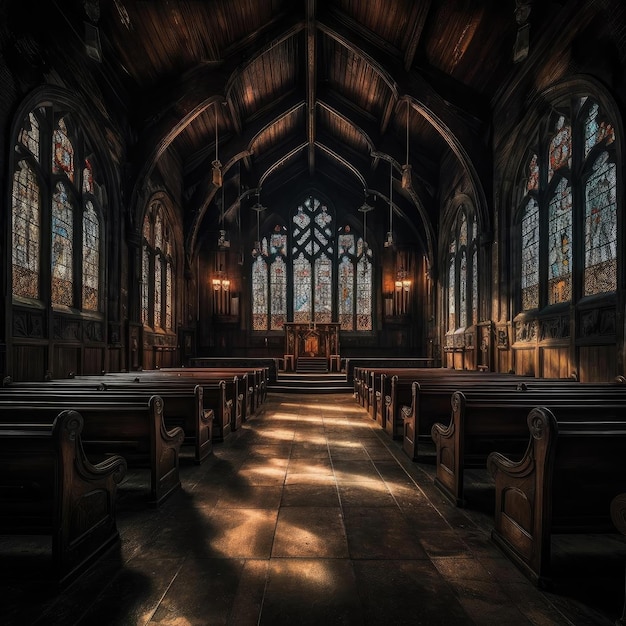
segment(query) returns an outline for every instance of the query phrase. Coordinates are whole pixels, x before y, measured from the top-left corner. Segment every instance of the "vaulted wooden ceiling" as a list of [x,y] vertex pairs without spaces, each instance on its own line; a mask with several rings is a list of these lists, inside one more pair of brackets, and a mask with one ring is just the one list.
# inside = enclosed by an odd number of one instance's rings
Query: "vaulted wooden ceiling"
[[[139,187],[165,156],[181,162],[184,175],[184,208],[188,242],[193,246],[204,220],[215,220],[217,191],[211,181],[211,164],[217,153],[224,173],[227,210],[232,211],[260,190],[263,204],[278,204],[303,188],[319,186],[357,208],[366,192],[388,201],[391,162],[394,168],[394,201],[396,212],[410,222],[427,248],[437,229],[437,200],[442,162],[455,159],[471,180],[479,199],[485,194],[484,181],[491,177],[488,144],[492,101],[514,69],[513,48],[517,32],[516,5],[533,5],[533,30],[557,13],[563,2],[522,3],[511,0],[179,0],[145,1],[121,0],[77,0],[71,3],[54,2],[67,21],[78,24],[81,19],[99,30],[103,71],[123,87],[137,143],[133,151]],[[400,180],[407,153],[412,169],[411,189],[403,189]]]

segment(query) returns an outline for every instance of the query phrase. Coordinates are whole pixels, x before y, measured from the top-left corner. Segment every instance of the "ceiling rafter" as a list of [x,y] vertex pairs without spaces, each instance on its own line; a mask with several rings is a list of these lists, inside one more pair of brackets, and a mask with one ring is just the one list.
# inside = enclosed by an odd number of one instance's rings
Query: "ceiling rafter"
[[306,52],[307,64],[306,73],[307,77],[306,81],[307,85],[307,126],[308,156],[309,174],[313,176],[315,169],[315,148],[314,146],[316,134],[316,111],[315,113],[316,99],[317,67],[316,59],[317,55],[316,44],[316,30],[315,26],[316,16],[316,0],[306,0]]

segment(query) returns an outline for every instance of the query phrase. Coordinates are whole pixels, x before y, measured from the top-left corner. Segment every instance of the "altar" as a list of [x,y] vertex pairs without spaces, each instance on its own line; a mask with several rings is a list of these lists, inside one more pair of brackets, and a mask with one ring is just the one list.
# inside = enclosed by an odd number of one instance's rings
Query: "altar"
[[299,357],[310,357],[325,358],[330,370],[333,370],[339,357],[339,323],[304,323],[288,322],[284,324],[285,334],[285,364],[289,363],[292,370]]

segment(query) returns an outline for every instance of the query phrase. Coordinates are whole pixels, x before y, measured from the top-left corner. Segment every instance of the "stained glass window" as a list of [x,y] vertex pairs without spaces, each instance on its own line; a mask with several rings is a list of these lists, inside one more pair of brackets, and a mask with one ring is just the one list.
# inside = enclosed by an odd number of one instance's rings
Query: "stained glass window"
[[150,308],[149,303],[150,267],[150,252],[148,246],[144,243],[142,255],[142,273],[141,296],[141,319],[142,323],[147,324],[149,323],[149,314]]
[[366,252],[359,257],[356,274],[357,280],[356,313],[357,311],[357,331],[369,331],[373,330],[372,317],[373,268],[370,248],[365,248],[362,244],[357,247]]
[[564,167],[571,167],[571,157],[572,153],[571,142],[571,127],[566,121],[565,116],[560,115],[556,122],[555,127],[555,134],[550,144],[549,153],[549,161],[548,182],[551,180],[555,172]]
[[529,310],[539,306],[539,206],[535,198],[529,199],[524,211],[521,223],[521,278],[522,300],[522,310]]
[[332,217],[325,206],[316,198],[309,196],[297,209],[294,215],[292,228],[293,242],[293,306],[295,322],[332,322],[333,270],[333,236]]
[[143,323],[150,326],[171,330],[174,326],[174,305],[175,271],[173,264],[173,247],[171,239],[171,226],[160,201],[156,201],[151,204],[145,214],[142,228],[143,240],[141,300],[141,318]]
[[527,191],[537,191],[539,188],[539,169],[538,158],[537,154],[533,154],[533,155],[528,166],[528,179],[526,187]]
[[268,329],[268,267],[263,256],[261,255],[254,260],[252,267],[252,310],[253,330],[262,331]]
[[39,122],[36,116],[33,112],[30,112],[28,116],[28,120],[19,133],[19,142],[28,149],[38,163],[40,160],[40,133]]
[[39,298],[40,256],[40,191],[35,174],[29,165],[23,162],[14,176],[12,192],[12,270],[13,294],[18,296],[34,298]]
[[69,306],[73,306],[73,228],[74,212],[66,188],[62,183],[57,183],[52,202],[52,230],[51,253],[52,257],[51,270],[52,279],[51,290],[51,303]]
[[572,237],[572,200],[571,187],[566,179],[561,179],[549,204],[548,213],[548,279],[549,293],[548,302],[552,304],[569,301],[571,297]]
[[[542,162],[537,162],[537,184],[525,185],[526,194],[521,215],[521,308],[525,310],[571,301],[575,293],[586,296],[617,291],[617,236],[618,230],[617,181],[618,169],[615,162],[615,130],[600,105],[587,96],[571,102],[571,113],[567,114],[565,105],[553,128],[553,138],[546,144],[547,170]],[[573,157],[578,167],[571,171]],[[574,277],[579,281],[575,290]],[[535,141],[542,143],[539,135]]]
[[472,324],[477,323],[478,317],[478,259],[477,248],[478,226],[475,216],[467,210],[466,206],[461,206],[458,210],[452,231],[451,240],[448,247],[448,291],[447,295],[448,319],[448,332],[452,333],[458,328],[465,328]]
[[83,213],[83,260],[82,269],[83,273],[82,288],[82,307],[86,310],[96,311],[99,307],[99,282],[100,260],[100,223],[92,202],[87,202],[86,206]]
[[[100,282],[103,263],[103,235],[101,224],[102,209],[93,194],[98,182],[97,157],[86,158],[90,151],[87,138],[77,131],[75,121],[69,113],[60,117],[53,104],[45,104],[30,112],[17,132],[16,149],[17,160],[13,177],[11,226],[12,230],[12,292],[15,296],[48,299],[55,305],[78,307],[86,311],[98,311],[102,300]],[[50,146],[44,153],[49,155],[42,164],[42,145]],[[75,162],[84,162],[84,168],[75,171]],[[50,270],[42,271],[41,263],[50,263]],[[50,283],[42,284],[41,276],[49,276]],[[42,249],[49,250],[49,257],[42,259]],[[50,244],[42,245],[42,240],[47,240]]]
[[60,118],[53,134],[53,174],[65,173],[69,180],[72,182],[74,181],[74,147],[68,133],[65,118]]
[[592,168],[592,174],[585,185],[585,252],[584,295],[615,291],[617,286],[617,199],[616,166],[608,160],[608,152],[602,152],[594,162]]
[[602,142],[606,139],[606,145],[612,144],[615,140],[615,132],[613,126],[605,120],[599,121],[599,104],[593,103],[589,108],[587,117],[585,121],[584,138],[585,147],[584,156],[587,157],[592,148]]
[[[456,328],[456,257],[452,253],[449,258],[448,271],[448,330],[453,332]],[[451,245],[451,253],[453,252],[454,246]]]
[[171,263],[166,263],[166,267],[165,276],[166,280],[165,289],[165,328],[169,329],[173,329],[173,284],[172,267]]
[[459,279],[459,322],[461,328],[465,328],[467,324],[467,254],[465,248],[461,250],[460,258]]
[[[354,264],[351,258],[347,256],[349,250],[354,250],[354,235],[342,236],[344,245],[350,239],[352,243],[343,247],[340,242],[340,261],[338,268],[338,318],[341,330],[353,330],[354,326],[354,275],[355,269]],[[346,250],[345,255],[341,253],[342,250]]]
[[287,286],[286,265],[282,256],[277,256],[270,266],[271,313],[270,326],[270,330],[279,330],[283,328],[284,324],[287,320],[287,307],[286,290]]

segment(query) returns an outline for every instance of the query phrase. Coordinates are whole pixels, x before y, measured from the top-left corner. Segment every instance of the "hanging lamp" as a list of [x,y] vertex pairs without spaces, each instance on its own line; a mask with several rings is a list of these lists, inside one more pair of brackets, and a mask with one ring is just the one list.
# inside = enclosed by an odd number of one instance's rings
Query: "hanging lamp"
[[407,108],[406,131],[406,163],[402,167],[402,174],[401,185],[402,189],[410,189],[412,184],[412,167],[409,162],[409,130],[410,108],[409,100],[407,97]]
[[218,110],[217,106],[214,106],[215,116],[215,158],[212,163],[212,182],[214,186],[218,188],[221,187],[223,182],[222,177],[222,171],[221,169],[222,165],[219,159],[218,152],[218,145],[219,141],[218,136]]
[[257,199],[256,203],[252,206],[252,210],[256,211],[257,217],[257,238],[255,242],[253,247],[252,254],[253,258],[257,258],[258,256],[262,254],[262,249],[260,239],[260,214],[267,209],[260,202],[260,188],[257,188]]
[[375,208],[367,203],[367,191],[365,188],[364,192],[365,196],[364,202],[358,210],[363,214],[363,239],[362,237],[363,254],[365,258],[365,262],[367,263],[367,252],[369,248],[368,244],[366,240],[367,226],[367,214]]
[[230,248],[230,243],[227,232],[224,227],[225,211],[225,197],[224,186],[222,185],[221,203],[220,212],[220,227],[218,240],[218,244],[219,248],[224,249]]
[[393,163],[390,158],[390,183],[389,206],[389,229],[386,235],[386,238],[384,243],[384,247],[392,247],[394,242],[393,241]]

